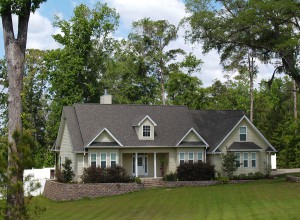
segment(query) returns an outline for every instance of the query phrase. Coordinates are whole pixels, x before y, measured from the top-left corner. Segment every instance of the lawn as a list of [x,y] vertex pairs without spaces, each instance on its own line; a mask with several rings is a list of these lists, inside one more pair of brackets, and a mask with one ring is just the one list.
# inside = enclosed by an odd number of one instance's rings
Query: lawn
[[77,201],[65,202],[55,202],[39,196],[36,200],[36,202],[47,209],[38,219],[65,219],[78,219],[82,220],[95,219],[141,219],[145,220],[150,219],[206,219],[260,219],[264,220],[271,219],[300,219],[299,211],[300,209],[300,184],[285,182],[283,178],[275,180],[262,180],[253,182],[237,184],[196,187],[184,187],[171,189],[163,188],[151,189],[119,196],[93,199],[85,199]]

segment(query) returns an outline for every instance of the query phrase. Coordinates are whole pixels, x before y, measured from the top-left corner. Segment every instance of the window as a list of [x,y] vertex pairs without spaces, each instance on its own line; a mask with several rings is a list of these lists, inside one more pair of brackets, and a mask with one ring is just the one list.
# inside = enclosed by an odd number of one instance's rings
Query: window
[[91,163],[91,166],[96,167],[97,165],[96,161],[97,157],[97,154],[96,153],[92,153],[91,156],[91,161],[90,159]]
[[111,156],[110,159],[111,167],[115,167],[116,165],[116,153],[111,153],[110,156]]
[[62,167],[62,160],[60,155],[59,157],[59,169],[63,168]]
[[150,130],[150,126],[148,125],[143,125],[143,137],[150,137],[151,135]]
[[193,152],[189,152],[188,155],[188,157],[189,163],[193,163],[194,161],[194,153]]
[[181,152],[180,151],[179,156],[180,165],[183,164],[184,164],[185,160],[185,153]]
[[252,154],[251,163],[252,167],[256,167],[256,153],[252,153],[251,156]]
[[244,158],[243,163],[244,167],[248,167],[248,153],[244,153]]
[[101,168],[106,168],[106,153],[101,153]]
[[241,126],[243,127],[240,127],[240,141],[246,141],[247,130],[245,126]]
[[236,157],[235,164],[236,162],[236,167],[240,167],[240,155],[241,157],[240,153],[235,153]]
[[202,152],[198,152],[198,162],[202,162],[203,160],[203,153]]

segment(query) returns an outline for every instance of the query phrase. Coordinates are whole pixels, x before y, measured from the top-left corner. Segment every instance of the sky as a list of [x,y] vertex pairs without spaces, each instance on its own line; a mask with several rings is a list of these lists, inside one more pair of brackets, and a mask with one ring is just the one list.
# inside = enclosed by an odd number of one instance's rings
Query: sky
[[[185,11],[185,7],[182,0],[102,0],[101,3],[106,3],[111,7],[115,8],[120,16],[120,23],[119,28],[115,34],[115,38],[126,38],[131,29],[132,22],[147,17],[153,20],[168,20],[171,24],[178,25],[181,19],[188,15]],[[30,17],[28,34],[27,49],[55,49],[60,46],[53,40],[52,35],[60,33],[59,29],[52,26],[55,15],[67,20],[73,15],[73,9],[80,4],[85,4],[91,8],[96,4],[97,0],[48,0],[47,2],[43,3],[39,9]],[[202,54],[201,45],[192,45],[184,41],[184,30],[180,28],[178,39],[170,44],[170,48],[179,48],[183,49],[187,52],[192,52],[204,62],[199,73],[193,74],[196,76],[203,82],[203,86],[206,87],[211,85],[216,78],[223,82],[225,81],[224,74],[220,65],[219,55],[215,50],[205,55]],[[266,79],[270,78],[273,71],[272,66],[260,64],[258,77],[256,81],[256,85],[262,78]],[[2,39],[0,42],[0,57],[4,57],[3,37],[2,26],[0,32]],[[234,72],[229,74],[233,76]]]

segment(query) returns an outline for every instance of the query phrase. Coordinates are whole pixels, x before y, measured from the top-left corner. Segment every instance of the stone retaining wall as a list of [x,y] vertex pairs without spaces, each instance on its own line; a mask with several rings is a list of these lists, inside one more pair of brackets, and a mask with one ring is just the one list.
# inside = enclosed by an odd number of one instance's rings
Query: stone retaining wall
[[187,186],[201,186],[214,185],[218,184],[218,181],[167,181],[162,184],[166,187],[170,187],[170,188],[174,187]]
[[143,184],[129,183],[108,183],[86,184],[69,184],[59,183],[55,181],[47,180],[45,186],[43,194],[46,197],[52,200],[59,201],[73,200],[77,200],[81,198],[92,198],[106,196],[110,196],[123,194],[140,190],[144,189]]
[[300,183],[300,177],[298,177],[287,175],[286,178],[287,181],[291,182],[295,182]]

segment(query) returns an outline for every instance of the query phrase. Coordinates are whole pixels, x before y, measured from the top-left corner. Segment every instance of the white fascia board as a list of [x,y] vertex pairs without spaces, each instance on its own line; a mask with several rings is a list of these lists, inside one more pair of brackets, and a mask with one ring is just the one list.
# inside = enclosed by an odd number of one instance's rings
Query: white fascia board
[[251,122],[248,118],[244,115],[233,128],[225,137],[220,143],[212,152],[212,153],[216,153],[215,152],[223,143],[228,137],[244,119],[249,123],[247,124],[251,124],[250,125],[259,135],[272,149],[276,151],[275,149],[267,140],[260,132]]
[[196,135],[206,146],[207,149],[209,146],[207,142],[202,138],[200,134],[198,134],[198,132],[193,128],[191,128],[183,137],[177,144],[176,146],[180,146],[179,145],[186,137],[189,133],[193,131]]
[[63,135],[63,131],[65,130],[66,123],[67,125],[66,118],[64,112],[62,112],[60,123],[58,134],[53,147],[54,151],[58,151],[57,150],[58,145],[60,148],[61,144]]
[[139,126],[147,119],[155,126],[157,126],[157,124],[147,115],[138,123],[138,127]]
[[91,142],[88,142],[90,143],[86,145],[85,148],[90,146],[90,144],[94,142],[95,139],[105,131],[116,141],[119,145],[123,147],[123,145],[117,140],[118,139],[113,136],[115,135],[112,135],[110,131],[107,129],[105,128],[103,129],[93,138]]

